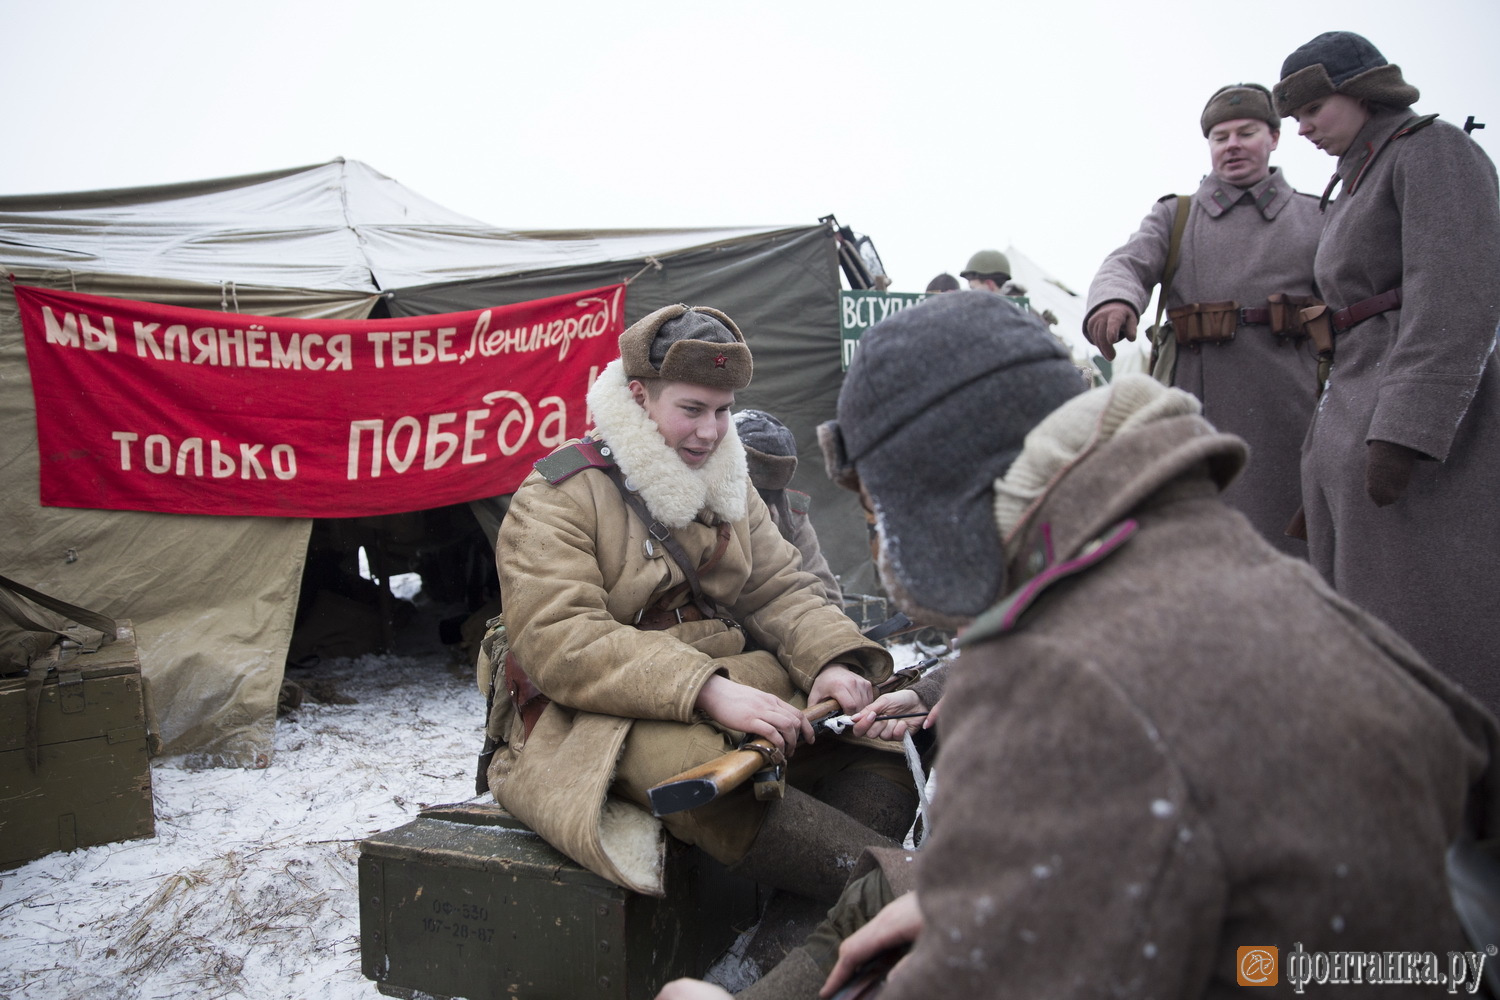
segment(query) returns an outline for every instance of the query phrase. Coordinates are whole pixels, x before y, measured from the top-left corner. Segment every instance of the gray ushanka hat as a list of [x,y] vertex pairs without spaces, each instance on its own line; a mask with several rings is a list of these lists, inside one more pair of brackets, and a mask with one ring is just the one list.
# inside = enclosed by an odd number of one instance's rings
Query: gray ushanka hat
[[915,621],[959,627],[994,603],[1003,593],[1005,559],[995,519],[993,485],[1021,451],[1026,434],[1056,407],[1088,388],[1064,347],[1040,321],[1005,298],[980,291],[963,291],[932,297],[877,324],[864,334],[839,396],[836,420],[818,429],[830,475],[843,486],[866,489],[875,505],[881,544],[880,573],[892,596]]
[[1377,48],[1363,36],[1347,31],[1332,31],[1320,34],[1294,51],[1283,63],[1280,80],[1273,89],[1277,112],[1284,117],[1308,103],[1335,93],[1396,108],[1408,107],[1419,99],[1420,91],[1405,82],[1400,66],[1389,63]]

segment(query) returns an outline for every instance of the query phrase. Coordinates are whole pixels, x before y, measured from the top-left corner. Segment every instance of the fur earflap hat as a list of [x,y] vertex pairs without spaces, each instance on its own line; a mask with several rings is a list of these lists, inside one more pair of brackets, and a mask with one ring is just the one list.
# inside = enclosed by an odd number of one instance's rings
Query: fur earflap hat
[[1336,93],[1398,109],[1413,105],[1421,95],[1418,89],[1406,83],[1399,66],[1389,63],[1372,43],[1360,35],[1345,30],[1320,34],[1294,51],[1283,63],[1280,80],[1273,89],[1276,111],[1285,117],[1310,102]]
[[783,490],[788,486],[795,473],[798,463],[795,437],[790,429],[769,413],[754,408],[735,412],[733,417],[737,432],[746,452],[749,473],[752,483],[757,489],[769,491]]
[[894,599],[915,621],[958,628],[1002,597],[1006,563],[995,519],[994,484],[1021,452],[1026,434],[1059,405],[1088,388],[1064,347],[1041,321],[1002,297],[977,290],[936,295],[871,327],[862,338],[838,399],[837,420],[820,426],[819,436],[831,477],[844,486],[865,490],[873,502],[880,541],[879,574]]
[[618,339],[624,375],[631,379],[661,378],[738,391],[749,385],[753,371],[751,353],[740,330],[726,314],[710,307],[674,304],[655,311],[630,326]]
[[1203,110],[1200,119],[1203,134],[1206,138],[1214,127],[1226,121],[1242,119],[1251,119],[1265,121],[1273,131],[1280,131],[1282,117],[1274,110],[1270,91],[1262,85],[1253,83],[1238,83],[1222,87],[1212,95]]

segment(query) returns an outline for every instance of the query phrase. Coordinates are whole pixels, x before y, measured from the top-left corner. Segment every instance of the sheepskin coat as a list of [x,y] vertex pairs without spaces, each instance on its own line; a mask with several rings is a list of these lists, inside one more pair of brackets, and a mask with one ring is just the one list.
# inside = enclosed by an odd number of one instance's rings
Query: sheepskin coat
[[[1401,308],[1372,317],[1337,337],[1334,365],[1302,454],[1302,486],[1311,561],[1339,592],[1390,624],[1435,666],[1459,682],[1492,710],[1500,713],[1500,658],[1493,633],[1500,616],[1500,372],[1495,360],[1495,337],[1500,315],[1500,205],[1495,166],[1464,131],[1441,120],[1385,143],[1413,111],[1405,109],[1373,116],[1337,164],[1342,186],[1331,206],[1316,262],[1318,285],[1331,308],[1340,309],[1400,286]],[[1386,440],[1423,452],[1404,496],[1385,508],[1376,507],[1366,488],[1367,442]]]
[[1444,855],[1470,805],[1482,832],[1495,835],[1494,719],[1420,660],[1398,636],[1334,593],[1306,562],[1276,553],[1216,492],[1244,454],[1242,444],[1189,414],[1116,436],[1061,470],[1013,537],[1005,611],[977,620],[950,671],[939,728],[943,755],[929,838],[916,860],[924,929],[913,953],[888,981],[881,1000],[934,997],[1245,997],[1235,975],[1238,945],[1377,951],[1468,949],[1446,893]]
[[[661,895],[661,825],[640,807],[608,794],[616,761],[634,719],[699,722],[693,705],[704,682],[734,656],[733,678],[795,701],[805,696],[819,670],[832,660],[855,664],[876,683],[890,675],[892,660],[885,648],[862,638],[852,620],[826,601],[815,577],[800,570],[797,550],[781,536],[749,481],[743,450],[732,428],[702,470],[692,470],[678,459],[634,400],[618,360],[605,368],[588,395],[599,441],[606,442],[631,486],[700,568],[716,548],[720,523],[731,525],[729,545],[716,565],[700,575],[703,590],[734,623],[719,619],[683,623],[661,632],[633,628],[637,614],[683,580],[683,572],[632,511],[606,473],[588,468],[553,486],[535,472],[518,488],[499,532],[496,556],[510,648],[533,683],[551,700],[528,739],[522,739],[519,718],[489,769],[491,791],[502,805],[579,863],[629,889]],[[740,658],[749,643],[761,652]]]
[[[1220,429],[1243,438],[1251,447],[1247,472],[1224,492],[1224,500],[1242,511],[1269,542],[1288,555],[1306,556],[1305,543],[1284,533],[1300,503],[1299,472],[1300,449],[1315,402],[1318,363],[1309,341],[1285,341],[1272,334],[1267,324],[1240,326],[1232,342],[1179,347],[1173,384],[1201,400],[1206,418]],[[1236,301],[1244,308],[1265,306],[1269,294],[1314,295],[1313,260],[1322,224],[1315,198],[1296,192],[1278,167],[1246,192],[1208,174],[1194,195],[1182,239],[1179,264],[1166,300],[1169,309],[1192,303]],[[1087,301],[1089,315],[1108,301],[1125,302],[1140,316],[1164,273],[1177,209],[1177,197],[1169,195],[1155,204],[1135,234],[1105,259],[1091,284]]]

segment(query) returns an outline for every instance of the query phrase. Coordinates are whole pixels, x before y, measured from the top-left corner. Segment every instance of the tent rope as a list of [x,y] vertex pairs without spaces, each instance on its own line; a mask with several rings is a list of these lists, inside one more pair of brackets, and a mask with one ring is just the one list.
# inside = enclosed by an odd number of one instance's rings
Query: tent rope
[[[236,289],[234,281],[223,281],[221,284],[221,312],[239,312]],[[230,307],[231,301],[233,305],[232,310]]]
[[648,271],[653,269],[659,271],[663,269],[662,263],[653,256],[647,255],[644,259],[646,263],[643,267],[632,276],[626,279],[624,283],[627,287]]

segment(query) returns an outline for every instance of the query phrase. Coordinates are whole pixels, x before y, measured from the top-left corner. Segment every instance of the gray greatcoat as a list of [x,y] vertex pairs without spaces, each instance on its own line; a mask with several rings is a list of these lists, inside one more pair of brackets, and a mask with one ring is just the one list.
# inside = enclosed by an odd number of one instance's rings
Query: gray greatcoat
[[[1248,470],[1223,496],[1245,514],[1268,541],[1290,555],[1306,556],[1305,544],[1284,534],[1300,503],[1298,476],[1299,449],[1312,413],[1316,392],[1316,357],[1307,342],[1282,342],[1265,325],[1240,326],[1232,343],[1185,346],[1179,351],[1174,384],[1201,400],[1205,416],[1217,427],[1246,439],[1252,453]],[[1268,177],[1248,190],[1249,202],[1239,201],[1245,192],[1208,175],[1194,195],[1180,253],[1180,262],[1167,297],[1168,309],[1197,302],[1237,301],[1242,307],[1265,307],[1268,294],[1313,295],[1313,259],[1322,223],[1316,199],[1297,193],[1277,167]],[[1089,315],[1107,301],[1123,301],[1140,316],[1165,269],[1176,210],[1176,197],[1159,200],[1133,236],[1104,260],[1091,285],[1087,302]]]
[[[910,958],[893,974],[881,1000],[935,997],[1246,997],[1234,974],[1239,945],[1276,945],[1284,960],[1290,949],[1387,951],[1468,949],[1445,890],[1444,854],[1470,804],[1481,828],[1493,832],[1495,720],[1425,664],[1398,636],[1333,592],[1307,563],[1277,554],[1215,491],[1243,454],[1241,444],[1195,416],[1179,416],[1113,438],[1061,472],[1010,546],[1011,620],[988,635],[984,617],[972,628],[952,669],[940,721],[943,775],[932,809],[932,835],[916,859],[925,927]],[[1090,545],[1129,519],[1137,529],[1117,547]]]
[[[1431,661],[1493,710],[1500,710],[1500,660],[1494,632],[1500,617],[1500,376],[1493,356],[1500,309],[1500,200],[1494,164],[1463,131],[1440,120],[1380,147],[1412,111],[1405,109],[1375,115],[1337,163],[1345,185],[1328,209],[1325,233],[1317,255],[1317,281],[1326,301],[1336,310],[1399,286],[1403,295],[1402,308],[1373,317],[1338,337],[1332,375],[1303,449],[1302,480],[1311,561],[1338,591],[1389,623]],[[1366,491],[1367,441],[1379,439],[1407,446],[1435,459],[1418,462],[1406,494],[1389,507],[1377,508]],[[1366,166],[1372,146],[1379,154]]]

